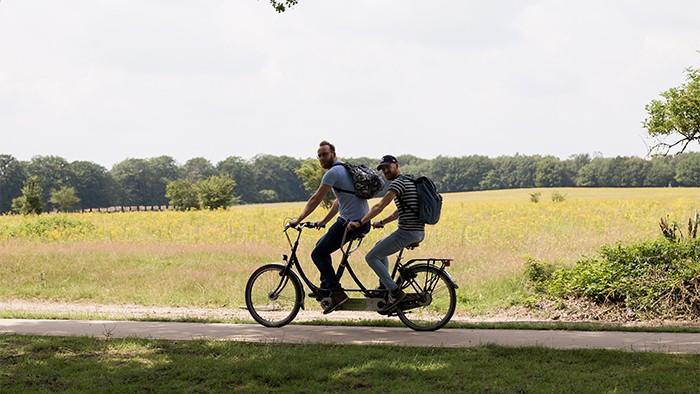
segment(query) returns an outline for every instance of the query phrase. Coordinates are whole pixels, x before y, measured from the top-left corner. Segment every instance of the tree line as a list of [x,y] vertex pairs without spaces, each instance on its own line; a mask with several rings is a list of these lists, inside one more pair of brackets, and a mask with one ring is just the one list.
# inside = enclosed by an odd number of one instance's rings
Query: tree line
[[[169,155],[144,159],[130,158],[116,164],[110,169],[88,161],[69,161],[57,156],[36,156],[28,161],[21,161],[8,154],[0,154],[0,213],[17,212],[30,191],[42,205],[44,211],[61,210],[63,204],[77,210],[115,206],[154,206],[169,205],[189,189],[193,198],[210,196],[204,207],[306,200],[319,184],[323,171],[315,158],[300,159],[287,156],[259,155],[249,160],[233,156],[214,164],[203,157],[193,158],[181,165]],[[580,154],[563,160],[553,156],[529,155],[502,156],[494,158],[478,155],[455,157],[439,156],[433,159],[425,159],[410,155],[397,156],[404,173],[430,176],[442,192],[451,192],[538,187],[660,187],[673,186],[700,187],[700,152],[685,152],[672,156],[658,156],[647,159],[621,156],[610,158]],[[375,166],[379,159],[363,157],[343,159],[350,162]],[[224,201],[217,202],[216,190],[226,190]]]

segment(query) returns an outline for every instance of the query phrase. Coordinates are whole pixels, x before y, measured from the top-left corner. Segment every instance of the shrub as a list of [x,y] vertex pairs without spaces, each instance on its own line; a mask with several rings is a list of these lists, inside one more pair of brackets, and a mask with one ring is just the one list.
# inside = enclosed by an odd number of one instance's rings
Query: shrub
[[537,203],[538,203],[540,198],[541,194],[540,192],[534,192],[530,194],[530,202]]
[[564,202],[566,198],[566,194],[558,193],[560,192],[554,191],[551,196],[551,200],[554,202]]
[[17,227],[13,228],[9,231],[11,236],[16,237],[22,237],[31,239],[52,240],[50,241],[61,240],[67,241],[69,240],[82,238],[84,234],[95,230],[95,226],[91,223],[61,214],[57,215],[41,215],[32,220],[27,220],[20,223]]
[[639,316],[655,318],[666,317],[700,317],[700,299],[697,295],[700,291],[700,241],[691,239],[680,242],[671,242],[665,239],[626,246],[604,246],[599,250],[600,257],[579,260],[573,267],[555,269],[548,273],[545,263],[531,261],[528,265],[528,278],[536,290],[554,298],[581,298],[600,304],[613,305]]

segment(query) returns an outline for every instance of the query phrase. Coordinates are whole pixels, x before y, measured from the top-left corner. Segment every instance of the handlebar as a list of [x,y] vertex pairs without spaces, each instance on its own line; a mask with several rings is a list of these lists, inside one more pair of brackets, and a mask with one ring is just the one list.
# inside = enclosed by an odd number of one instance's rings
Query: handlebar
[[[317,228],[316,224],[315,222],[301,222],[296,226],[294,227],[309,228]],[[287,222],[284,227],[284,231],[286,232],[289,228],[292,228],[289,223],[290,222]],[[318,228],[322,228],[326,226],[319,226]]]

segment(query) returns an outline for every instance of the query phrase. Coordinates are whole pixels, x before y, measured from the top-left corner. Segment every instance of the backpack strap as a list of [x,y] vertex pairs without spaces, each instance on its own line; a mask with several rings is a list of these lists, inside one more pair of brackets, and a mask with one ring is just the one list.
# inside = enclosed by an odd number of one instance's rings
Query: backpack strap
[[[341,188],[336,186],[332,186],[332,188],[339,192],[342,192],[355,195],[354,189],[353,191],[352,191],[344,189]],[[345,164],[346,163],[341,162],[337,162],[332,165],[332,167],[339,166],[337,165],[342,165],[351,176],[351,178],[352,180],[352,176],[350,173],[350,171]]]
[[[408,204],[404,202],[404,201],[401,196],[397,196],[397,197],[400,202],[401,206],[405,207],[412,213],[417,217],[419,216],[419,213],[417,209],[415,209]],[[405,177],[412,181],[415,186],[416,183],[416,178],[411,175],[406,174]]]

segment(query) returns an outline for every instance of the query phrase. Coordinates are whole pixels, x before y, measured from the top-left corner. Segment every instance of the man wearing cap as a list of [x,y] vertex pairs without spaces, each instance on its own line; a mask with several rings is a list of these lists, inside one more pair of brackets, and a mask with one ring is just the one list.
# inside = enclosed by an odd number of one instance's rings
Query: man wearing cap
[[[338,213],[338,218],[325,235],[320,238],[311,254],[311,258],[321,274],[321,288],[324,289],[322,296],[331,296],[332,303],[324,310],[324,314],[332,312],[350,299],[342,288],[332,264],[331,254],[340,248],[347,223],[362,217],[368,212],[369,208],[367,200],[356,197],[353,193],[339,193],[337,189],[348,190],[353,190],[352,177],[337,158],[334,145],[326,141],[322,141],[317,151],[317,156],[321,167],[327,171],[324,175],[317,190],[309,199],[297,218],[289,221],[290,227],[295,227],[316,209],[330,191],[332,190],[336,197],[329,211],[322,220],[315,222],[317,228],[323,227]],[[356,230],[348,233],[345,242],[362,234],[366,234],[370,229],[371,225],[367,224]]]
[[377,167],[391,183],[385,196],[377,203],[358,221],[354,221],[348,224],[348,229],[352,230],[368,223],[382,212],[393,200],[398,208],[382,220],[371,223],[373,228],[383,228],[387,223],[398,219],[398,229],[379,241],[375,245],[366,255],[365,260],[378,276],[382,286],[389,290],[387,304],[383,310],[387,311],[393,309],[406,295],[398,286],[392,278],[389,272],[389,263],[388,256],[392,255],[408,245],[420,242],[424,239],[425,232],[425,225],[418,218],[418,194],[412,177],[401,173],[400,167],[397,159],[391,155],[385,155]]

